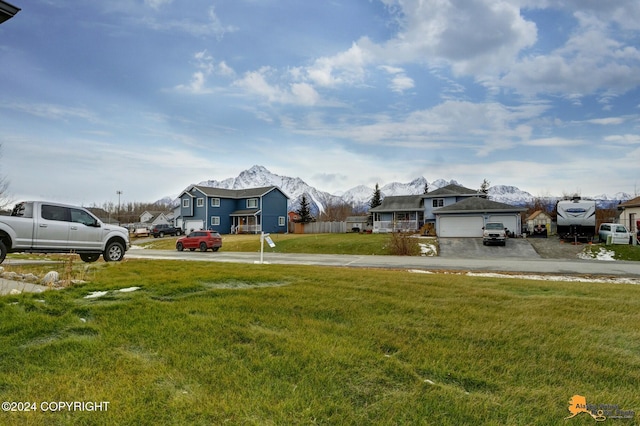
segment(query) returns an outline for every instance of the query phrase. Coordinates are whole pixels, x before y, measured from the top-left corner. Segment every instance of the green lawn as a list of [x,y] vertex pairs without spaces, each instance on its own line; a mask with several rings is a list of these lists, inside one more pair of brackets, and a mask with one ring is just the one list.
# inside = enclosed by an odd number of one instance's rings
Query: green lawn
[[[391,254],[391,234],[367,234],[345,233],[343,234],[271,234],[270,236],[275,244],[276,248],[271,248],[265,243],[265,251],[281,253],[349,254],[360,255],[386,255]],[[246,252],[258,252],[260,248],[260,235],[223,235],[223,251]],[[141,244],[145,248],[175,250],[175,242],[177,238],[156,239],[150,242]],[[419,239],[433,244],[437,240],[434,238]]]
[[[626,410],[640,410],[640,292],[639,286],[527,281],[444,274],[416,274],[405,271],[188,262],[127,260],[113,264],[61,264],[53,267],[91,282],[60,291],[0,297],[0,396],[3,401],[35,401],[38,412],[0,412],[0,424],[59,425],[77,424],[206,425],[216,424],[281,425],[290,424],[591,425],[595,421],[585,413],[567,421],[569,400],[574,394],[584,395],[589,403],[615,404]],[[109,401],[107,412],[41,412],[39,404],[50,401]],[[42,273],[53,266],[21,266],[20,271]],[[93,291],[109,291],[102,298],[86,299]],[[137,292],[117,292],[131,286],[141,287]],[[633,424],[623,420],[610,420],[616,424]]]

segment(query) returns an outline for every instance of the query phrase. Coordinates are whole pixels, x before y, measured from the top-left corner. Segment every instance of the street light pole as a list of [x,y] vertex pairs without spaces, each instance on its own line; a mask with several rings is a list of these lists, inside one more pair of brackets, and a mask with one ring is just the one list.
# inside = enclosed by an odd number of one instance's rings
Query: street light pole
[[120,225],[120,197],[122,193],[122,191],[118,190],[116,192],[118,196],[118,211],[117,209],[118,217],[118,225]]

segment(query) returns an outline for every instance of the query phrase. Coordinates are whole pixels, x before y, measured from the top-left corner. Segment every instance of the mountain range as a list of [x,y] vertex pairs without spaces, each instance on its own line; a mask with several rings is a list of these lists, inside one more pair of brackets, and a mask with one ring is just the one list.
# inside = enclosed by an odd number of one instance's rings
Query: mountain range
[[[332,194],[318,189],[309,185],[299,177],[290,177],[274,174],[263,166],[255,165],[249,169],[243,171],[236,177],[232,177],[221,180],[210,180],[202,181],[197,185],[228,189],[240,189],[271,186],[277,186],[290,198],[289,211],[295,211],[299,208],[303,194],[307,198],[312,214],[317,215],[325,210],[329,206],[347,204],[352,206],[354,212],[366,213],[375,188],[360,185],[338,194]],[[454,180],[439,179],[429,182],[423,177],[419,177],[407,183],[393,182],[380,187],[381,197],[401,195],[418,195],[424,193],[425,184],[429,183],[427,188],[432,191],[450,184],[460,184]],[[525,205],[531,202],[535,197],[529,193],[513,186],[495,185],[488,188],[488,195],[491,200],[513,205]],[[606,204],[614,204],[632,198],[628,193],[618,193],[612,196],[602,195],[594,197],[588,197]],[[553,205],[561,197],[548,197]]]

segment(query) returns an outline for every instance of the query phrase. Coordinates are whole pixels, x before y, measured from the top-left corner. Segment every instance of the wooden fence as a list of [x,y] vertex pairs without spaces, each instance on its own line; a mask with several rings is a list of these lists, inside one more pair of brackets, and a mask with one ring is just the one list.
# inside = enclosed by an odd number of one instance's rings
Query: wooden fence
[[304,224],[289,222],[289,233],[303,233],[307,234],[322,233],[345,233],[352,230],[347,230],[347,222],[313,222]]

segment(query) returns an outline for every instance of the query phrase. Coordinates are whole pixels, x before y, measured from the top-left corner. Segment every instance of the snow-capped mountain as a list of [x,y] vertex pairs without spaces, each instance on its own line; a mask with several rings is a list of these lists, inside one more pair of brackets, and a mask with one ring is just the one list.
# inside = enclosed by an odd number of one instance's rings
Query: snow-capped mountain
[[496,185],[489,188],[488,192],[489,198],[491,200],[514,205],[524,205],[532,201],[534,197],[529,193],[513,186],[500,185]]
[[[239,189],[269,186],[278,186],[290,198],[289,207],[290,211],[298,211],[303,194],[307,198],[312,214],[317,215],[325,210],[327,206],[345,203],[352,206],[355,211],[366,212],[374,192],[374,188],[362,185],[357,186],[337,195],[316,189],[308,184],[298,177],[290,177],[278,175],[273,173],[263,166],[256,165],[242,172],[236,177],[228,178],[220,181],[216,180],[209,180],[201,182],[197,185],[229,189]],[[423,177],[419,177],[407,183],[393,182],[380,187],[381,197],[400,195],[418,195],[424,193],[425,184],[428,184],[428,191],[431,192],[450,184],[460,185],[456,180],[437,179],[430,183]],[[514,205],[525,205],[529,203],[535,198],[529,193],[513,186],[501,185],[496,185],[489,188],[488,195],[491,200]],[[624,193],[619,193],[612,196],[602,195],[595,197],[585,197],[612,203],[630,199],[631,195]]]
[[221,181],[213,180],[209,180],[201,182],[197,185],[228,189],[239,189],[272,186],[278,186],[286,195],[290,197],[289,208],[293,212],[298,209],[303,195],[305,195],[310,206],[311,212],[315,215],[324,211],[326,205],[342,202],[341,197],[336,196],[327,192],[321,191],[309,185],[301,179],[283,176],[275,174],[262,166],[255,165],[249,169],[242,172],[235,178],[228,178]]

